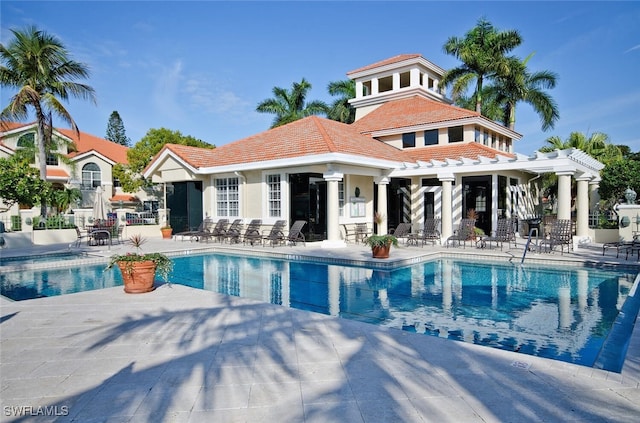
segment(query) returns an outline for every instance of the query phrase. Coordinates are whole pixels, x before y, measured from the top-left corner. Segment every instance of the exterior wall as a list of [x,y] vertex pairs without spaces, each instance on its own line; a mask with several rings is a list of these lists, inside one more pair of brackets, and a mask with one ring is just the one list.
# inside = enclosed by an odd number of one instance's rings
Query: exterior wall
[[[343,215],[339,217],[339,224],[345,224],[371,222],[374,210],[374,182],[372,177],[359,175],[345,175],[344,181],[345,199],[345,203],[343,211]],[[366,216],[364,217],[353,215],[352,210],[356,206],[352,204],[353,197],[355,197],[355,188],[358,187],[360,191],[360,198],[365,200],[365,210]]]

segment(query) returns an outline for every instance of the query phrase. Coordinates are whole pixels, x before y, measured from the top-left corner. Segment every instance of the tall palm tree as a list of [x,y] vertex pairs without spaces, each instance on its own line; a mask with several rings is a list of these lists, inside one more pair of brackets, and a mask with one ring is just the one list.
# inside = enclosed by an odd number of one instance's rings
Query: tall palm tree
[[273,88],[274,98],[266,99],[258,104],[256,111],[264,113],[271,113],[276,115],[271,128],[277,127],[300,119],[311,115],[324,114],[328,113],[328,107],[323,101],[317,101],[305,102],[307,93],[312,87],[310,83],[303,78],[299,84],[294,82],[290,91],[286,89],[278,87]]
[[495,76],[493,85],[488,88],[490,98],[492,98],[503,107],[503,124],[514,131],[515,125],[515,111],[517,102],[527,102],[540,117],[543,131],[553,128],[559,117],[559,111],[557,105],[551,96],[543,90],[555,88],[558,75],[550,71],[529,72],[526,65],[533,55],[532,53],[522,61],[515,57],[508,57],[508,66]]
[[461,65],[446,72],[441,81],[441,85],[447,86],[452,85],[452,96],[455,100],[466,91],[470,83],[475,79],[476,85],[474,92],[476,100],[475,111],[481,113],[482,109],[482,96],[484,79],[493,77],[499,72],[504,72],[508,64],[505,55],[522,43],[522,38],[517,30],[498,31],[488,20],[480,19],[475,27],[466,33],[464,38],[450,37],[443,47],[444,52],[452,55],[462,61]]
[[[90,100],[95,103],[95,93],[92,87],[75,81],[89,76],[87,65],[71,60],[67,50],[60,40],[32,26],[21,30],[11,30],[14,37],[7,45],[0,44],[0,86],[18,90],[9,103],[0,114],[0,121],[21,121],[27,119],[31,108],[34,112],[37,124],[37,144],[40,178],[46,182],[46,155],[49,150],[53,150],[52,145],[53,113],[69,124],[79,137],[78,126],[60,101],[72,97]],[[41,203],[41,216],[46,217],[46,200]]]
[[340,96],[331,105],[326,117],[330,119],[349,124],[354,122],[355,118],[355,109],[349,102],[349,100],[355,98],[355,81],[351,80],[342,80],[330,82],[327,89],[330,95],[335,96]]

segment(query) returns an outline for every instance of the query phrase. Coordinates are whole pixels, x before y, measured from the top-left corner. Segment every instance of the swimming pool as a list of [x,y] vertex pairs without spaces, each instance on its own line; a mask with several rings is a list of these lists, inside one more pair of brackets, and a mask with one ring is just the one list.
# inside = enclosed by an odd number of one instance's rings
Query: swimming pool
[[[626,352],[625,341],[607,342],[608,338],[628,340],[638,311],[624,313],[626,322],[618,321],[621,309],[632,289],[636,271],[577,267],[521,266],[498,263],[481,263],[443,258],[392,270],[383,270],[327,264],[216,254],[177,257],[170,281],[193,287],[356,320],[399,329],[524,353],[619,372]],[[33,270],[0,276],[2,295],[18,300],[31,297],[56,295],[123,284],[118,271],[103,272],[103,266],[88,266],[80,269]],[[628,333],[609,336],[614,323]],[[602,359],[601,351],[607,351],[606,359]]]
[[87,257],[87,255],[83,253],[69,252],[63,252],[59,253],[52,253],[46,254],[25,256],[9,257],[0,257],[0,266],[13,266],[46,262],[53,262],[71,260],[75,260]]

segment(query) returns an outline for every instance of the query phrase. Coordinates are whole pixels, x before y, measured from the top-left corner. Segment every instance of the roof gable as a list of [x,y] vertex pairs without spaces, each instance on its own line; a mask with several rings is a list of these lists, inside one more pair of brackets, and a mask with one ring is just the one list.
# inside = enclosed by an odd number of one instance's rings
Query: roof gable
[[79,136],[73,131],[69,129],[58,129],[58,132],[73,140],[78,151],[69,153],[69,157],[73,158],[74,157],[94,150],[101,155],[113,161],[113,162],[127,164],[128,162],[127,155],[128,147],[116,143],[84,132],[80,132]]

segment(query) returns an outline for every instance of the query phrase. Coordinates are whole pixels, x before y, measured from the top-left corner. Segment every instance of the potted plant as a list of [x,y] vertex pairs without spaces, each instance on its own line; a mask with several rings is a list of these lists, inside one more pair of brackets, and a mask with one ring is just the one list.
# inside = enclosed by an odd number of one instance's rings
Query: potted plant
[[111,256],[107,269],[117,265],[121,272],[124,283],[124,291],[127,293],[143,293],[152,291],[155,288],[154,283],[156,272],[166,281],[173,267],[172,261],[165,255],[161,253],[142,253],[140,247],[146,240],[139,234],[130,236],[130,241],[136,248],[137,252]]
[[172,227],[168,225],[161,227],[162,238],[165,239],[171,239],[172,237]]
[[372,249],[372,256],[375,258],[388,258],[391,245],[397,246],[398,242],[397,238],[392,235],[388,234],[386,235],[372,235],[368,237],[364,240],[365,244],[369,245]]

